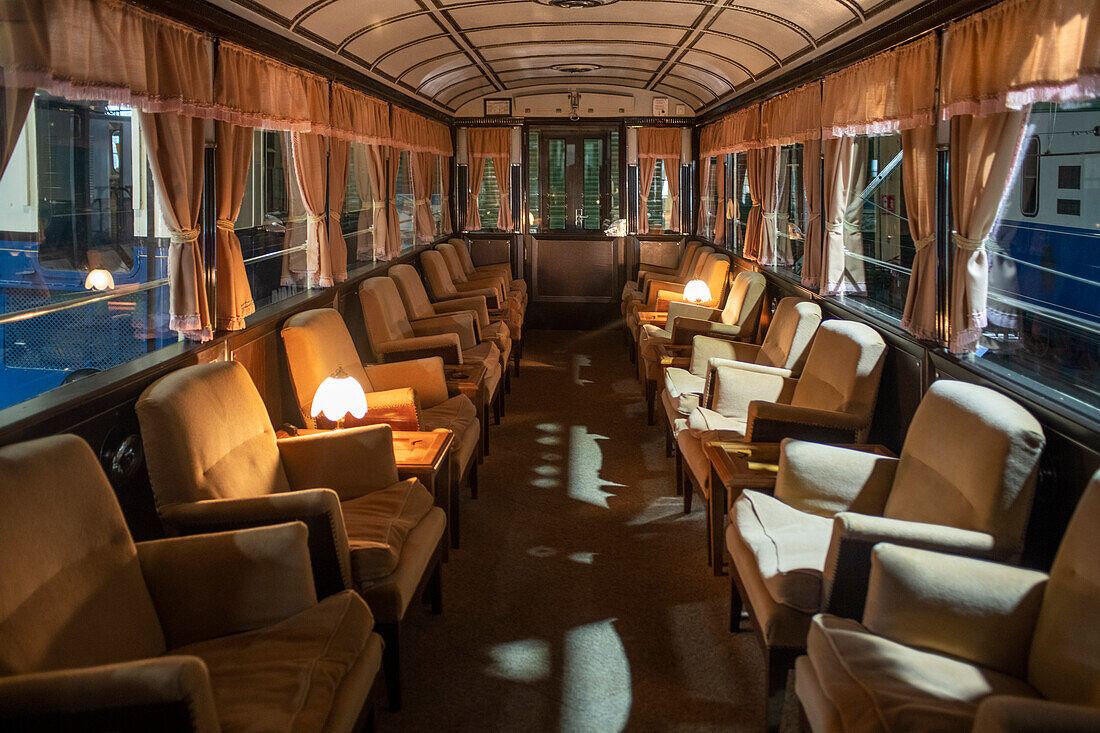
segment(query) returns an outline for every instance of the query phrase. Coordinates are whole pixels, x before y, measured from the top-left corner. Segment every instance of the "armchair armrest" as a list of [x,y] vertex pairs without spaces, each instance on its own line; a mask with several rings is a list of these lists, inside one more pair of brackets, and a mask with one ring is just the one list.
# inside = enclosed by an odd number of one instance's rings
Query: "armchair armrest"
[[865,418],[850,413],[794,406],[772,402],[755,401],[748,406],[746,439],[751,442],[778,442],[785,438],[795,438],[817,442],[844,443],[857,442],[860,431],[867,427]]
[[309,531],[301,521],[245,530],[188,536],[136,543],[138,558],[169,648],[257,629],[279,622],[311,607],[317,603],[307,541]]
[[682,283],[671,280],[653,279],[647,279],[644,292],[646,302],[651,303],[655,302],[660,291],[668,291],[674,293],[682,293],[686,286],[686,282]]
[[475,347],[478,343],[476,315],[467,311],[461,311],[409,321],[416,337],[433,336],[453,333],[459,336],[459,347],[464,350]]
[[292,489],[324,488],[334,490],[341,501],[347,501],[390,486],[399,480],[395,461],[391,428],[387,425],[372,425],[283,438],[277,441],[285,473]]
[[672,329],[672,342],[676,344],[691,344],[697,335],[706,335],[717,338],[724,338],[731,339],[740,338],[742,330],[739,325],[685,317],[677,318]]
[[353,586],[351,581],[349,544],[337,493],[325,487],[243,498],[206,500],[172,505],[159,509],[164,524],[180,534],[194,534],[232,530],[301,521],[309,528],[308,540],[315,587],[319,599]]
[[785,438],[780,447],[775,496],[785,503],[802,511],[829,518],[842,511],[851,511],[866,514],[881,514],[893,484],[899,459],[867,451]]
[[1029,698],[1003,695],[994,695],[985,698],[979,705],[971,733],[1044,733],[1055,730],[1065,733],[1088,733],[1100,729],[1100,710],[1094,707]]
[[435,356],[442,358],[445,363],[456,364],[462,364],[461,344],[459,336],[453,333],[446,333],[427,336],[417,336],[410,338],[394,340],[377,346],[374,350],[384,362],[405,361]]
[[485,298],[487,307],[490,311],[499,310],[503,307],[503,300],[501,295],[496,289],[489,287],[470,287],[470,283],[454,283],[458,295],[450,298],[445,298],[440,300],[456,300],[460,299],[464,300],[473,297],[480,296]]
[[824,568],[824,584],[825,606],[830,613],[858,620],[862,616],[867,593],[872,548],[880,541],[946,553],[963,554],[975,557],[992,557],[995,539],[987,533],[960,529],[943,525],[906,521],[850,512],[839,512],[834,516],[832,537]]
[[713,321],[721,316],[721,310],[700,304],[690,303],[680,300],[669,304],[668,309],[668,317],[674,320],[681,317],[692,318],[705,321]]
[[199,733],[217,733],[221,730],[205,663],[196,656],[173,655],[169,656],[88,667],[0,677],[0,727],[11,730],[74,730],[93,731],[186,729]]
[[1026,678],[1030,650],[1048,576],[1037,571],[942,553],[888,544],[881,544],[873,549],[864,625],[875,633],[903,644],[935,650],[968,660],[1019,678]]
[[692,336],[691,369],[692,373],[703,377],[709,358],[719,358],[749,364],[754,363],[759,353],[761,347],[755,344],[739,341],[717,338],[712,335],[705,335],[701,333],[697,333]]
[[[431,407],[441,403],[448,399],[448,394],[444,369],[444,360],[437,356],[405,361],[371,365],[364,365],[365,372],[372,385],[379,390],[393,390],[405,387],[414,389],[420,405]],[[368,394],[368,407],[370,407],[370,394]]]
[[459,311],[472,311],[475,315],[479,326],[484,327],[489,325],[489,314],[485,296],[472,296],[470,297],[461,297],[446,301],[440,301],[433,304],[435,311],[439,313],[447,313]]

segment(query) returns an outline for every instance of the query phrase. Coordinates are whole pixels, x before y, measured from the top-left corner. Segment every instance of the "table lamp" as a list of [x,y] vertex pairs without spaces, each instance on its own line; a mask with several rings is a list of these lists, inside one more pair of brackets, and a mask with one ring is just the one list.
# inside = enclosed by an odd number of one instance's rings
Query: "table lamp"
[[96,268],[90,271],[86,277],[84,284],[85,289],[89,290],[102,291],[114,289],[115,285],[112,274],[108,270]]
[[683,292],[683,297],[686,302],[697,304],[710,301],[712,296],[708,286],[703,280],[695,279],[687,283]]
[[343,427],[343,422],[349,414],[356,419],[362,418],[368,410],[365,392],[359,382],[348,375],[342,367],[338,367],[335,372],[320,383],[312,402],[311,415],[314,419],[321,416],[336,423],[336,429]]

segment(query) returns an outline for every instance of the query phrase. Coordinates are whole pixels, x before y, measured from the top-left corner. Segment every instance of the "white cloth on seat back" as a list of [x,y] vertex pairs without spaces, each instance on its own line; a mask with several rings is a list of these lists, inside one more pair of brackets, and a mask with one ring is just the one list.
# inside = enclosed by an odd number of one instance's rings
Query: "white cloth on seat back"
[[705,378],[693,374],[684,368],[670,367],[665,370],[665,386],[668,395],[678,414],[686,417],[698,406],[705,386]]

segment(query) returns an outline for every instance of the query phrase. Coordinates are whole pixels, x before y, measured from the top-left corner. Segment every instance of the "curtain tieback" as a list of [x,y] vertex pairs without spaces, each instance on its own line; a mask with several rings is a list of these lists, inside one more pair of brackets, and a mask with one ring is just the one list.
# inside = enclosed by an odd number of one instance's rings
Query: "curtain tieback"
[[969,251],[978,251],[983,249],[990,240],[987,238],[971,239],[957,232],[953,232],[953,238],[956,248]]
[[201,235],[201,230],[197,229],[185,229],[187,230],[171,231],[170,234],[170,243],[183,244],[197,241]]
[[828,232],[833,234],[856,233],[861,231],[861,224],[855,223],[846,220],[840,223],[830,222],[826,228]]
[[371,205],[371,210],[379,210],[385,208],[385,199],[380,201],[373,201]]
[[335,221],[339,221],[341,217],[341,212],[330,210],[329,215],[329,219]]
[[317,224],[325,221],[325,215],[323,214],[320,215],[308,214],[306,218],[307,223]]
[[219,231],[231,232],[235,231],[234,224],[233,220],[225,219],[216,219],[216,229]]
[[778,212],[762,212],[762,218],[768,221],[772,222],[776,222],[778,218],[779,214]]
[[430,199],[416,199],[414,202],[416,206],[426,206],[430,205]]
[[921,250],[934,243],[936,235],[932,234],[925,237],[920,238],[914,241],[914,246],[917,251]]

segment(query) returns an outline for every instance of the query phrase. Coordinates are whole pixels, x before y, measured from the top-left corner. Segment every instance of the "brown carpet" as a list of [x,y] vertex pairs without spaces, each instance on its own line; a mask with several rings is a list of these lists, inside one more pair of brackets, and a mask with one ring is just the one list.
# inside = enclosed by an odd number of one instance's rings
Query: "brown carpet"
[[751,632],[728,633],[728,578],[714,578],[706,564],[703,510],[684,517],[681,499],[673,494],[673,459],[665,459],[662,429],[646,426],[641,392],[617,329],[591,332],[529,331],[521,377],[513,379],[504,421],[493,428],[491,453],[482,466],[480,499],[462,498],[461,547],[444,567],[444,614],[434,617],[421,605],[410,609],[403,652],[404,710],[378,713],[379,731],[567,731],[760,730],[763,722],[762,661]]

